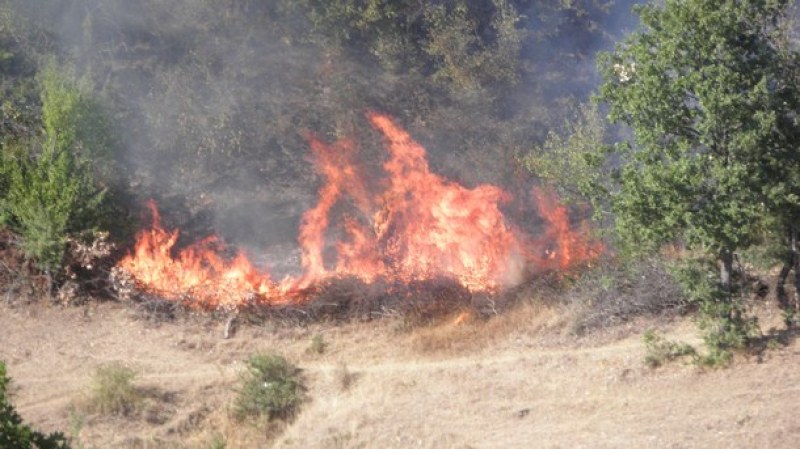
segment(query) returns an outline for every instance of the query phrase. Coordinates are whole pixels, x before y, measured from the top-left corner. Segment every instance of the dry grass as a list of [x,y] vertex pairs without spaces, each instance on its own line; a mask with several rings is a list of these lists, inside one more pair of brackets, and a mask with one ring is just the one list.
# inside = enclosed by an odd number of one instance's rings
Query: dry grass
[[473,312],[464,318],[463,312],[456,313],[431,324],[415,328],[410,334],[411,346],[418,352],[425,354],[461,354],[484,349],[515,334],[538,334],[565,326],[566,317],[561,314],[558,307],[535,301],[522,301],[515,304],[501,314],[481,317]]
[[334,372],[334,376],[335,382],[343,392],[349,390],[353,385],[357,379],[357,374],[351,371],[350,370],[347,365],[344,361],[340,361],[337,365]]
[[[7,330],[0,351],[19,386],[15,399],[25,419],[45,429],[69,429],[68,404],[91,376],[86,364],[122,358],[136,362],[138,376],[131,383],[148,398],[154,398],[141,385],[154,385],[175,395],[165,401],[150,399],[150,403],[167,403],[167,410],[158,420],[147,420],[147,406],[137,415],[143,419],[86,417],[79,432],[83,447],[208,449],[224,439],[226,449],[269,447],[287,449],[342,448],[488,448],[569,447],[628,448],[651,447],[721,448],[744,447],[792,448],[800,432],[793,418],[800,413],[793,389],[800,380],[798,342],[765,353],[760,360],[742,359],[727,370],[699,373],[694,367],[671,363],[654,372],[643,365],[645,350],[640,333],[604,341],[567,335],[573,312],[555,303],[521,301],[498,316],[474,316],[456,327],[455,314],[442,320],[397,331],[390,320],[329,325],[321,322],[295,327],[242,326],[233,339],[221,339],[223,323],[211,320],[170,322],[155,326],[131,316],[130,310],[115,304],[104,304],[94,309],[4,308],[0,314],[0,325]],[[278,349],[303,370],[309,398],[292,422],[277,420],[256,425],[235,419],[233,412],[234,391],[248,355]],[[692,342],[693,323],[670,325],[651,320],[667,338]],[[332,343],[323,354],[308,354],[309,341],[319,333]],[[762,322],[780,326],[781,314],[769,308]],[[46,333],[54,344],[41,346],[39,336]]]

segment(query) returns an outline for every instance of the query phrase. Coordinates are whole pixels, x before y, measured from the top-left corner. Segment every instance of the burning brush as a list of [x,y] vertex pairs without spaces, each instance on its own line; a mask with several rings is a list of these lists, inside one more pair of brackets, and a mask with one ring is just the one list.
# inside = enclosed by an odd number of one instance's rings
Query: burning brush
[[[171,300],[182,301],[199,308],[233,310],[248,304],[279,305],[304,303],[313,296],[314,288],[336,279],[351,278],[365,284],[407,285],[443,278],[451,279],[465,292],[495,292],[520,282],[526,271],[567,269],[595,258],[603,248],[571,228],[566,208],[540,190],[535,192],[537,206],[547,225],[545,232],[538,238],[527,235],[508,222],[501,211],[501,205],[512,200],[511,196],[497,186],[482,185],[469,189],[432,172],[428,165],[425,149],[387,115],[370,113],[367,117],[373,127],[383,135],[389,158],[383,164],[387,179],[378,195],[368,190],[362,167],[356,162],[357,145],[348,139],[329,144],[311,135],[309,139],[315,166],[325,179],[316,206],[303,214],[298,237],[304,274],[277,281],[254,265],[242,251],[232,258],[223,257],[226,248],[218,238],[212,236],[183,249],[174,251],[179,231],[162,229],[155,203],[149,204],[153,219],[152,227],[139,233],[134,250],[120,262],[114,273],[121,295],[129,294],[138,289]],[[355,216],[345,217],[340,224],[344,236],[335,242],[336,258],[331,262],[324,257],[333,208],[338,202],[347,200],[355,205]]]

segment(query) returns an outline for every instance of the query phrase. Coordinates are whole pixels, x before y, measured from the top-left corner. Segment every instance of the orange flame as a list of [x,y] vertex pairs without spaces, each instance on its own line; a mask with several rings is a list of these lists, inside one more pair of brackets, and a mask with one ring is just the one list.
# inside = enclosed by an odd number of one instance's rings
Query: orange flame
[[[353,140],[341,140],[329,145],[311,135],[309,140],[315,166],[324,179],[316,206],[303,214],[298,238],[304,275],[274,283],[268,273],[258,270],[241,252],[229,261],[223,258],[224,245],[213,235],[172,255],[179,231],[166,231],[161,226],[155,204],[149,203],[153,216],[152,228],[139,234],[134,251],[120,262],[120,266],[130,272],[143,288],[169,299],[189,298],[202,308],[235,307],[248,298],[270,303],[287,301],[290,294],[325,279],[340,276],[354,276],[366,282],[382,279],[405,282],[449,276],[471,291],[491,291],[520,282],[526,269],[564,269],[595,258],[603,247],[588,242],[582,232],[571,230],[566,208],[541,190],[533,191],[539,211],[548,226],[542,237],[535,240],[526,236],[506,221],[500,206],[512,198],[497,186],[482,185],[469,189],[433,173],[428,165],[425,149],[386,115],[369,113],[367,119],[384,137],[389,158],[382,166],[389,178],[377,196],[371,192],[356,157],[358,147]],[[334,243],[336,261],[325,261],[332,208],[346,199],[354,212],[337,223],[344,236]]]
[[558,202],[554,194],[546,194],[541,188],[535,188],[533,192],[540,215],[544,218],[548,225],[544,234],[539,240],[539,247],[545,247],[543,252],[544,258],[540,260],[539,266],[561,270],[565,270],[573,266],[591,261],[604,251],[604,246],[599,242],[595,242],[588,240],[584,232],[576,231],[571,228],[567,208]]
[[210,308],[234,306],[250,294],[271,295],[275,287],[268,274],[258,271],[241,251],[230,261],[225,260],[218,254],[225,248],[215,236],[209,237],[182,250],[173,257],[172,250],[178,238],[178,231],[165,231],[160,224],[160,217],[154,202],[150,201],[148,205],[153,217],[153,223],[150,229],[139,234],[134,251],[121,260],[119,265],[127,270],[148,290],[159,294],[169,299],[178,299],[189,296],[199,306]]
[[463,324],[469,320],[472,316],[471,312],[467,310],[466,310],[462,312],[455,318],[455,319],[452,324],[455,326],[459,326]]

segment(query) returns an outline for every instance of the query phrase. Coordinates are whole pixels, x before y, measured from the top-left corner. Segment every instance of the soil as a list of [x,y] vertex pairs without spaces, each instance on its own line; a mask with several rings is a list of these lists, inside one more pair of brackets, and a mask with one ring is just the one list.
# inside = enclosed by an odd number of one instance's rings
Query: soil
[[[641,332],[654,326],[670,338],[698,343],[694,325],[687,320],[642,319],[580,337],[570,334],[570,311],[553,307],[527,305],[487,321],[472,320],[456,326],[450,317],[435,325],[409,327],[404,321],[387,319],[365,323],[288,325],[272,322],[240,323],[231,338],[223,338],[227,320],[199,315],[155,323],[126,303],[101,303],[64,307],[42,301],[29,304],[0,304],[0,358],[8,364],[14,404],[25,420],[40,429],[65,431],[76,448],[255,448],[705,448],[800,448],[800,345],[788,335],[784,344],[755,355],[739,355],[730,368],[711,370],[678,361],[656,369],[645,367]],[[279,352],[300,367],[307,387],[305,402],[290,421],[237,421],[230,412],[245,358],[260,352]],[[108,416],[90,411],[92,376],[98,367],[118,360],[136,371],[135,384],[145,399],[136,411],[126,416]],[[780,327],[780,313],[769,303],[758,308],[763,330]],[[326,347],[321,354],[311,350],[315,335],[321,335]]]

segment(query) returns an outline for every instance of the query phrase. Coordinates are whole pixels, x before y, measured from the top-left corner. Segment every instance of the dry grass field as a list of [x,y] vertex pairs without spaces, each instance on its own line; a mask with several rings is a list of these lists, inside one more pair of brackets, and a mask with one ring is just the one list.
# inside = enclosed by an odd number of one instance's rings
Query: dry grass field
[[[187,317],[160,323],[149,322],[125,304],[109,303],[63,308],[38,303],[0,307],[0,358],[8,363],[14,402],[25,420],[44,430],[64,430],[76,448],[454,448],[800,448],[800,344],[794,341],[756,356],[738,356],[731,368],[706,371],[680,361],[654,370],[643,365],[642,331],[654,327],[670,337],[697,342],[693,324],[686,320],[643,319],[578,337],[569,332],[573,311],[555,307],[524,305],[487,321],[470,320],[455,326],[452,317],[430,326],[408,328],[396,320],[288,327],[268,323],[241,326],[231,339],[222,339],[225,322],[205,317]],[[306,387],[305,400],[291,421],[239,421],[232,416],[232,406],[245,358],[260,352],[278,352],[301,368]],[[135,410],[124,415],[102,414],[88,407],[95,370],[115,361],[133,370],[139,399]],[[780,313],[767,303],[758,310],[765,331],[780,321]]]

